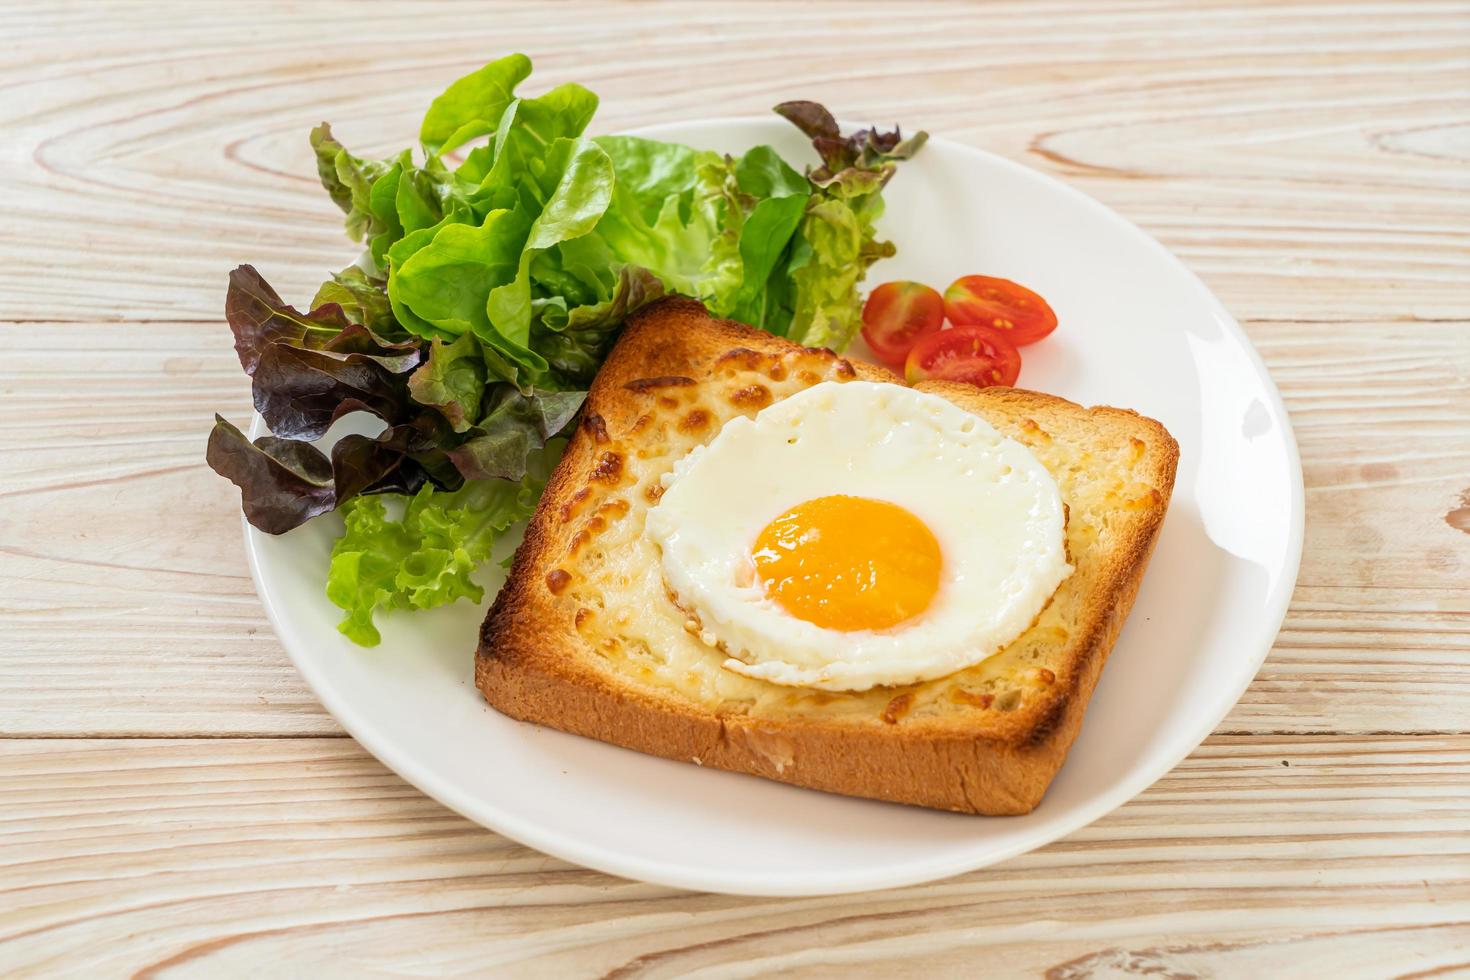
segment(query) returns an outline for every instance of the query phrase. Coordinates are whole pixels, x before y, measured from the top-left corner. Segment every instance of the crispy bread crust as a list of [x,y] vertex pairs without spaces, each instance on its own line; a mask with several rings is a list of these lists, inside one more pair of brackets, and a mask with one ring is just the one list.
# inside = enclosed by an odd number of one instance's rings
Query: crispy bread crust
[[571,532],[564,515],[590,488],[618,484],[621,463],[602,447],[635,428],[648,400],[662,390],[698,386],[720,359],[742,351],[803,357],[835,376],[897,382],[882,368],[847,362],[826,351],[810,351],[735,322],[712,320],[697,301],[671,297],[635,314],[592,386],[578,431],[552,477],[515,559],[508,581],[484,622],[476,659],[476,683],[491,705],[510,716],[652,754],[838,793],[980,814],[1020,814],[1037,806],[1080,729],[1087,702],[1136,595],[1172,490],[1179,448],[1162,426],[1133,412],[1109,408],[1084,409],[1060,398],[1023,390],[927,381],[918,386],[998,423],[1053,418],[1093,426],[1122,439],[1132,432],[1148,443],[1150,501],[1133,516],[1119,553],[1093,587],[1082,628],[1067,641],[1063,669],[1054,672],[1045,696],[1029,699],[1017,710],[956,713],[951,717],[902,718],[909,694],[896,688],[891,703],[872,717],[827,717],[808,711],[785,716],[721,711],[679,694],[630,683],[595,667],[587,643],[555,602],[551,586]]

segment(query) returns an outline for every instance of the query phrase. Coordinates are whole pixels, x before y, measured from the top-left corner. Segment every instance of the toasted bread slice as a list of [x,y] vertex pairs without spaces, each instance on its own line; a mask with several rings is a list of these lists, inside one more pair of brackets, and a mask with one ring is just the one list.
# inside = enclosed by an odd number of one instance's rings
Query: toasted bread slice
[[1038,804],[1080,728],[1087,701],[1135,596],[1169,500],[1179,450],[1162,425],[1127,410],[1083,407],[1046,394],[952,383],[922,383],[919,388],[945,397],[1028,446],[1055,477],[1068,512],[1066,542],[1074,570],[1029,630],[999,654],[953,675],[916,684],[846,694],[777,686],[723,669],[724,656],[699,642],[662,584],[659,551],[643,534],[646,515],[661,493],[660,478],[694,446],[710,441],[724,423],[824,380],[864,379],[902,383],[888,371],[796,345],[731,321],[712,320],[698,302],[674,298],[655,303],[632,318],[592,387],[577,432],[547,487],[504,588],[484,623],[477,657],[476,682],[491,705],[511,716],[652,754],[845,794],[981,814],[1025,814]]

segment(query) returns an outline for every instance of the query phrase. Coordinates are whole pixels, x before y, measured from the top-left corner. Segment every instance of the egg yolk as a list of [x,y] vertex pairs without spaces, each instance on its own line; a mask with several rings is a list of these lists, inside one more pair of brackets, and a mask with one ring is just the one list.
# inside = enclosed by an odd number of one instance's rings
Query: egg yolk
[[805,501],[782,514],[761,530],[752,552],[755,568],[768,593],[787,613],[817,626],[842,631],[889,629],[924,612],[937,593],[942,563],[939,543],[928,527],[909,511],[893,503],[848,495],[833,495]]

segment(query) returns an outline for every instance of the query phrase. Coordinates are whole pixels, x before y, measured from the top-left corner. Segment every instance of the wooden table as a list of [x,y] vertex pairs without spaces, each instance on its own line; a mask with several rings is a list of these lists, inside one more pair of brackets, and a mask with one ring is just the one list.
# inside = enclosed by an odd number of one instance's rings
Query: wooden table
[[[0,26],[0,662],[0,974],[483,973],[568,975],[933,974],[1422,976],[1470,967],[1470,88],[1470,6],[1464,2],[1207,5],[1151,2],[710,4],[172,3],[5,3]],[[243,423],[250,403],[220,312],[227,269],[252,260],[285,295],[302,302],[349,247],[313,172],[305,132],[326,117],[348,144],[380,155],[407,142],[428,99],[450,79],[509,49],[533,54],[540,86],[580,79],[604,97],[598,131],[693,117],[762,113],[784,97],[818,98],[850,117],[915,122],[1061,177],[1150,230],[1197,271],[1243,322],[1285,396],[1300,442],[1307,487],[1306,549],[1294,601],[1272,655],[1238,707],[1188,761],[1130,804],[1070,838],[996,867],[924,887],[830,899],[760,900],[682,893],[570,867],[474,826],[407,786],[346,737],[303,685],[269,628],[244,568],[236,492],[202,465],[203,442],[215,409]]]

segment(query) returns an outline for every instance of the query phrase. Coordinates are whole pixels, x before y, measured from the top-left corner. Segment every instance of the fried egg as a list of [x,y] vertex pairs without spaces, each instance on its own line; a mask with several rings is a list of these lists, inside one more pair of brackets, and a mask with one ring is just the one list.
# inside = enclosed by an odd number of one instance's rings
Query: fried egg
[[664,477],[664,493],[648,515],[647,534],[660,550],[664,585],[703,642],[725,654],[725,669],[777,684],[840,691],[859,691],[941,677],[982,661],[1010,644],[1031,625],[1070,571],[1064,542],[1065,510],[1054,479],[1027,448],[944,398],[889,383],[824,382],[769,406],[751,418],[733,418],[709,443],[693,450]]

